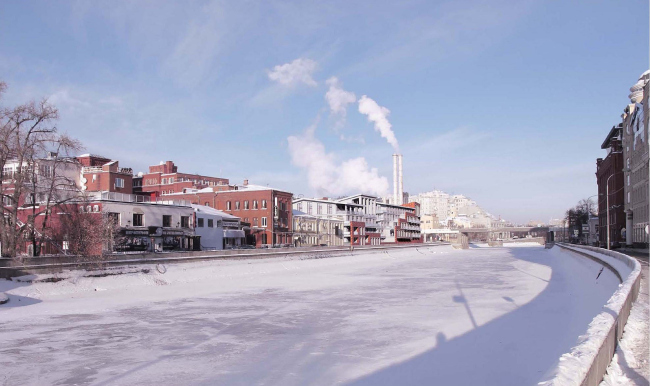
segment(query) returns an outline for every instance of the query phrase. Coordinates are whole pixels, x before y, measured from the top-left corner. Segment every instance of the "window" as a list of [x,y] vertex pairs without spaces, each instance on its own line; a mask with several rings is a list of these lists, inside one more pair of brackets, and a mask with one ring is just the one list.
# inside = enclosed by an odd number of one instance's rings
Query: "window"
[[263,209],[267,209],[267,202],[266,200],[262,200],[262,207]]
[[204,227],[204,219],[202,218],[197,218],[197,227]]
[[332,214],[332,205],[327,205],[327,214]]
[[134,213],[133,216],[133,226],[143,226],[144,224],[144,215],[142,214]]
[[245,210],[249,210],[249,202],[250,201],[246,200],[244,202],[244,208]]
[[253,209],[258,209],[258,202],[259,201],[255,200],[253,202]]
[[115,226],[119,226],[121,225],[120,218],[120,213],[110,212],[107,215],[110,222]]
[[169,182],[171,185],[174,181],[174,178],[172,177],[170,179],[169,177]]
[[163,219],[162,224],[163,227],[171,227],[172,225],[172,216],[170,215],[163,215]]
[[45,177],[49,177],[48,178],[53,176],[53,166],[51,165],[41,165],[39,169],[40,169],[39,174]]
[[122,178],[116,178],[115,181],[115,187],[118,188],[124,188],[124,179]]
[[210,207],[210,203],[209,202],[205,202],[204,205],[205,206]]
[[322,214],[322,206],[321,204],[317,204],[317,213],[318,215]]
[[253,219],[253,226],[256,227],[258,226],[258,219],[259,218],[255,217]]
[[182,228],[189,228],[189,216],[181,216],[181,224],[180,224]]
[[308,214],[312,214],[312,203],[308,203],[307,206],[307,212]]
[[263,227],[267,227],[267,218],[265,217],[261,217],[261,226]]
[[167,184],[167,178],[162,178],[162,184]]
[[232,211],[231,205],[231,201],[227,201],[226,206],[226,210],[230,211],[231,209]]
[[298,211],[302,211],[302,203],[298,203],[297,205],[297,209]]
[[235,210],[239,210],[240,208],[240,203],[241,202],[237,201],[235,203]]
[[213,228],[214,226],[214,220],[212,219],[208,219],[207,224],[208,227]]

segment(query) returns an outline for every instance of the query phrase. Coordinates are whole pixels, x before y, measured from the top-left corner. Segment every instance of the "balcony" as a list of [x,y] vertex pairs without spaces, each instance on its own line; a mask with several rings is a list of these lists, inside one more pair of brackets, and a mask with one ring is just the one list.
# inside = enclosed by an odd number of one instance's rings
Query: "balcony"
[[107,192],[90,192],[86,194],[87,199],[91,200],[120,202],[131,203],[143,203],[150,204],[169,205],[191,207],[191,202],[184,200],[171,200],[160,197],[151,199],[151,197],[113,192]]
[[[83,167],[82,170],[82,174],[99,173],[104,172],[103,168],[100,166],[97,166],[93,167]],[[132,175],[133,175],[133,172],[131,168],[120,168],[117,170],[112,172],[117,173],[125,174]]]

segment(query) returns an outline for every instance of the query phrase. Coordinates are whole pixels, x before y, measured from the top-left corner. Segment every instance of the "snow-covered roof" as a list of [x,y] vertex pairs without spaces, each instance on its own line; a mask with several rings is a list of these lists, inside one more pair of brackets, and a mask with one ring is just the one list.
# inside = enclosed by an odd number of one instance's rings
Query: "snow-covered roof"
[[239,220],[240,218],[208,206],[193,204],[192,203],[192,208],[198,213],[203,213],[211,215],[219,216],[224,219]]
[[277,189],[273,187],[258,185],[250,184],[246,184],[248,185],[237,185],[237,190],[242,191],[254,191],[273,190],[278,191],[287,192],[286,190],[278,189]]
[[293,201],[295,203],[301,201],[319,202],[322,203],[334,204],[338,203],[337,201],[320,199],[316,198],[311,198],[301,197],[299,198],[294,198]]

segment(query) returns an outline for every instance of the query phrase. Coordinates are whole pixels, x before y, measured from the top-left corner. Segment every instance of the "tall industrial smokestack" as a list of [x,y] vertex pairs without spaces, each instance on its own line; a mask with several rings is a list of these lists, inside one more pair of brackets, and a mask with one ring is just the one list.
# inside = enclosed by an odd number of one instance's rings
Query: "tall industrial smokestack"
[[399,194],[398,205],[404,205],[404,176],[402,173],[402,155],[400,154],[397,156],[399,160],[399,188],[397,194]]
[[403,185],[402,162],[402,154],[393,154],[393,167],[394,171],[393,176],[393,200],[395,205],[403,205]]
[[399,155],[397,154],[393,154],[393,200],[392,204],[398,204],[398,200],[399,200],[398,196],[399,174]]

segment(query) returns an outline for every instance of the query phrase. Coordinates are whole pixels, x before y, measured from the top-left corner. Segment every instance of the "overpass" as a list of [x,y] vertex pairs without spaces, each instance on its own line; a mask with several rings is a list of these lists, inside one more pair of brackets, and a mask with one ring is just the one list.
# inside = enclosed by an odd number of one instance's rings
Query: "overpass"
[[485,241],[501,239],[524,238],[527,236],[534,237],[542,237],[546,238],[549,231],[549,227],[503,227],[499,228],[471,228],[449,229],[424,229],[420,231],[424,238],[424,242],[431,242],[438,238],[447,241],[452,241],[462,236],[467,237],[469,242],[480,241]]

